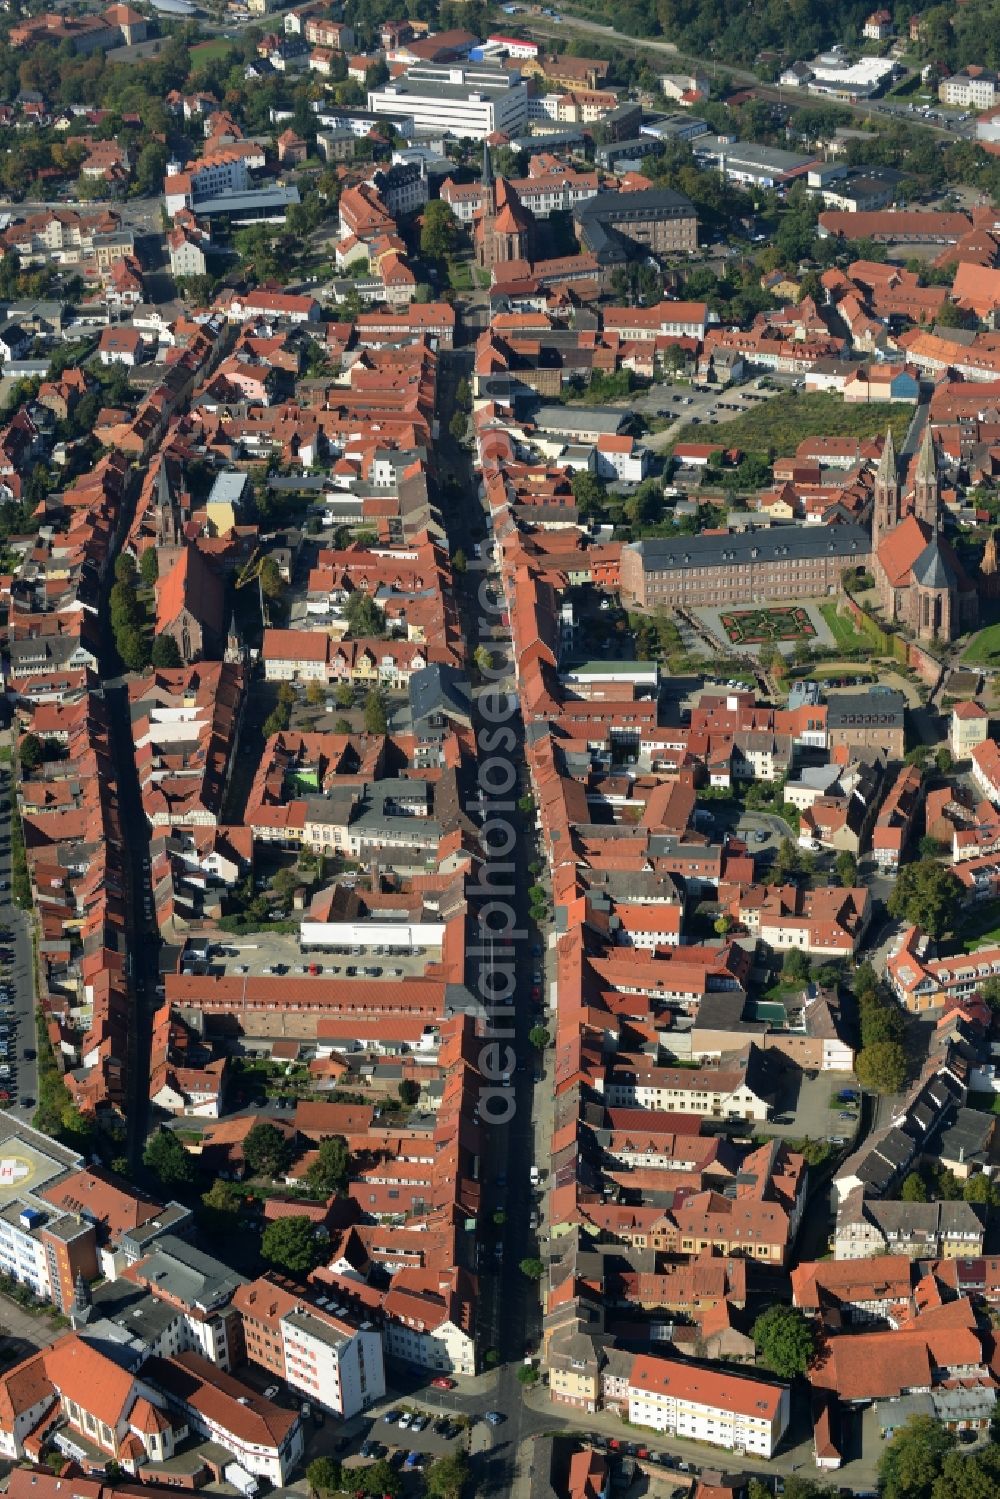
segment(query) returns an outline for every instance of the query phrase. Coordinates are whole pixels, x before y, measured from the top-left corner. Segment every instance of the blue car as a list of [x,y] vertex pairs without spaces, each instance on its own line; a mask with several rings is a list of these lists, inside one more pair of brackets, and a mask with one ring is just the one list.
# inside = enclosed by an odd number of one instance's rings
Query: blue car
[[419,1467],[421,1462],[421,1453],[417,1451],[411,1451],[407,1456],[403,1468],[403,1472],[413,1471]]

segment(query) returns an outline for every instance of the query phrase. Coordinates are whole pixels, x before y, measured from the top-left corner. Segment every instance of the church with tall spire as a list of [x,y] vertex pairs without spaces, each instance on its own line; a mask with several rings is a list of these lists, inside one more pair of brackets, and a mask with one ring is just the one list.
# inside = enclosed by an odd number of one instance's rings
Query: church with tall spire
[[891,429],[887,434],[874,482],[872,512],[872,543],[873,569],[881,606],[887,621],[901,625],[921,641],[951,640],[978,623],[978,595],[941,530],[939,475],[930,423],[926,425],[909,487],[901,485]]
[[529,259],[532,217],[522,206],[515,191],[504,177],[495,178],[488,143],[484,141],[482,174],[483,206],[474,221],[473,238],[477,265],[482,269],[491,270],[496,266]]

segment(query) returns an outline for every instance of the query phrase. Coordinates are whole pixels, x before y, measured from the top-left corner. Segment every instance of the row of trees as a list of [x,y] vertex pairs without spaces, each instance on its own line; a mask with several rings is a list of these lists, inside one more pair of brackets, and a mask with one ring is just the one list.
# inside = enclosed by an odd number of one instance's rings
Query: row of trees
[[147,612],[139,596],[139,582],[151,588],[157,577],[157,561],[155,548],[149,548],[142,555],[139,571],[131,554],[121,552],[115,561],[115,580],[110,593],[110,621],[117,651],[126,668],[131,671],[142,671],[151,664],[162,668],[177,667],[183,663],[175,638],[168,635],[160,635],[150,642]]
[[855,1072],[861,1085],[870,1091],[887,1094],[899,1093],[905,1085],[908,1067],[903,1041],[905,1025],[901,1010],[886,995],[871,964],[863,963],[854,975],[854,990],[859,1010],[861,1049],[856,1059]]
[[[384,1458],[362,1467],[345,1468],[333,1457],[320,1457],[309,1465],[306,1475],[310,1489],[321,1498],[347,1489],[356,1494],[372,1496],[377,1499],[384,1495],[397,1499],[403,1489],[402,1475]],[[424,1492],[428,1499],[460,1499],[469,1489],[471,1478],[469,1459],[464,1449],[459,1449],[431,1462],[424,1473]]]

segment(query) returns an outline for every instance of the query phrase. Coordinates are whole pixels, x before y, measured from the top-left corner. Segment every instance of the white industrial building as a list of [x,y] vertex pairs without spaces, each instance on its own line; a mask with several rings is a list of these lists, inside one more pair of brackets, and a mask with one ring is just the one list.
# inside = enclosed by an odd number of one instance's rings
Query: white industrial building
[[413,118],[415,133],[482,139],[496,131],[517,135],[526,128],[528,120],[528,92],[518,73],[485,62],[477,64],[443,65],[429,64],[412,66],[403,76],[368,94],[368,109],[383,116],[405,114]]

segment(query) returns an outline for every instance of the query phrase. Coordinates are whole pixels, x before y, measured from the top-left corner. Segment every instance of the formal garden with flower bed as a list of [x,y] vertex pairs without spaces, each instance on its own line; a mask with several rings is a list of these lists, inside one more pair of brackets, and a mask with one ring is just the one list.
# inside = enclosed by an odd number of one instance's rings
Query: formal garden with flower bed
[[816,636],[816,630],[804,606],[764,608],[741,611],[727,611],[720,614],[720,620],[731,644],[738,646],[809,640]]

